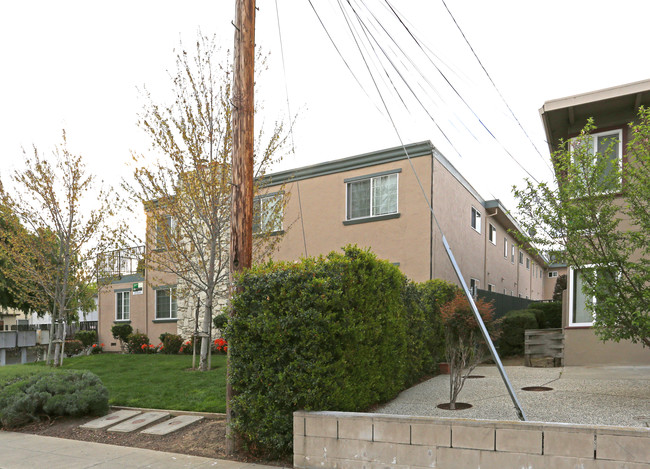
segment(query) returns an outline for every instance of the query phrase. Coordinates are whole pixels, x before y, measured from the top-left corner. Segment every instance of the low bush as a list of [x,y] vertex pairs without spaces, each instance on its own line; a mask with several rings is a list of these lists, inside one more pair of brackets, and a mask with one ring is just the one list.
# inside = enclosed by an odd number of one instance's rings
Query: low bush
[[79,340],[71,339],[73,340],[65,340],[64,350],[65,354],[69,357],[77,355],[81,353],[85,348],[83,343]]
[[217,314],[213,319],[213,324],[214,328],[219,330],[222,331],[226,328],[228,320],[228,314],[224,313],[220,313],[222,314]]
[[120,345],[123,352],[128,342],[128,336],[132,334],[133,330],[132,326],[129,324],[116,324],[111,327],[111,332],[114,338],[120,341]]
[[181,336],[176,334],[166,333],[162,341],[163,349],[162,347],[162,352],[166,354],[178,354],[182,345],[183,345],[183,340]]
[[525,337],[524,333],[526,329],[538,329],[538,324],[534,312],[527,310],[516,310],[508,312],[503,318],[501,325],[501,332],[498,342],[500,356],[518,355],[524,352]]
[[62,416],[105,415],[108,411],[108,391],[96,375],[87,371],[79,372],[51,372],[26,377],[4,387],[0,391],[0,423],[3,427],[11,428],[23,425],[30,422],[38,420],[41,415],[54,416]]
[[212,352],[215,353],[227,353],[228,347],[227,341],[222,338],[218,338],[213,341],[212,348]]
[[[180,353],[189,355],[193,354],[193,351],[194,337],[189,338],[191,339],[184,341],[180,347],[179,352]],[[200,344],[197,348],[197,354],[200,353]]]
[[534,312],[538,325],[539,329],[558,328],[562,327],[562,302],[539,302],[530,305],[528,309]]
[[92,344],[91,351],[93,354],[102,353],[103,351],[104,343],[100,343],[102,344]]
[[97,342],[97,332],[94,330],[84,330],[78,331],[75,335],[75,339],[80,340],[84,347],[90,347]]
[[131,334],[127,337],[126,344],[127,349],[129,353],[147,353],[147,349],[150,344],[149,338],[145,333],[136,332]]
[[236,279],[239,291],[232,301],[234,316],[230,317],[226,331],[231,357],[231,379],[235,395],[231,403],[234,417],[233,425],[248,449],[274,456],[290,454],[292,446],[292,412],[298,409],[314,410],[363,411],[372,405],[388,400],[404,388],[408,374],[406,314],[403,298],[407,280],[397,267],[359,248],[347,246],[343,254],[331,253],[326,257],[304,259],[298,263],[271,263],[253,268]]

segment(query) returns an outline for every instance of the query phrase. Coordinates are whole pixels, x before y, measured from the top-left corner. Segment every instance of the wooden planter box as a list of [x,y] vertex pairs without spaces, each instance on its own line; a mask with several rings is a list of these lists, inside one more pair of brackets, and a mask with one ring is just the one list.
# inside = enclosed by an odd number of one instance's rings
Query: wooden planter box
[[564,335],[562,329],[540,329],[536,330],[525,330],[525,365],[535,367],[559,367],[563,366],[564,358]]

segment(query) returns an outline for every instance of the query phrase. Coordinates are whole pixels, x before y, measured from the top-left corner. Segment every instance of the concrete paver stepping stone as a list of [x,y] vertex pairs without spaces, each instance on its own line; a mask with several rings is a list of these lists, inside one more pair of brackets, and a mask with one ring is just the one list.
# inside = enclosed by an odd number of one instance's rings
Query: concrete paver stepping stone
[[144,430],[140,433],[159,435],[163,435],[168,434],[174,431],[184,427],[190,424],[198,421],[204,418],[202,416],[184,415],[179,415],[179,416],[158,424],[154,426]]
[[148,412],[138,415],[128,420],[122,422],[108,429],[109,432],[130,432],[138,429],[162,419],[167,418],[171,415],[167,412]]
[[141,413],[140,411],[130,410],[119,410],[97,419],[88,422],[80,426],[81,428],[100,429],[113,425],[135,416]]

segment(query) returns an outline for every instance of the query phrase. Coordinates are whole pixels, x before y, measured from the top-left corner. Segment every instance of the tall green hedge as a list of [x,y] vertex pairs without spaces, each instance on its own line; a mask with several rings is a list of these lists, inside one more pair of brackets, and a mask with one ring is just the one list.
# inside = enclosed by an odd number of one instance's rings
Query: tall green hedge
[[528,310],[515,310],[507,313],[503,318],[501,324],[501,333],[497,343],[500,355],[507,356],[523,354],[525,346],[525,329],[537,329],[538,325],[534,311]]
[[440,313],[440,306],[453,299],[459,288],[455,285],[440,279],[436,279],[421,283],[410,282],[406,287],[404,296],[406,309],[407,351],[407,369],[406,384],[411,385],[423,377],[434,373],[438,363],[445,360],[445,349],[444,328]]
[[[298,263],[271,263],[254,268],[237,279],[240,292],[233,298],[234,317],[229,321],[226,333],[231,353],[231,377],[235,396],[232,401],[233,424],[249,448],[275,456],[291,453],[292,444],[292,412],[299,409],[315,410],[359,411],[392,398],[425,370],[430,373],[434,359],[431,355],[440,353],[439,325],[430,318],[440,315],[438,309],[429,307],[438,295],[445,296],[443,285],[411,286],[398,268],[357,247],[346,246],[343,254],[331,253],[325,257],[305,259]],[[416,298],[425,292],[424,299]]]
[[555,328],[562,328],[562,302],[537,302],[530,305],[528,309],[534,313],[538,323],[538,327],[542,329]]

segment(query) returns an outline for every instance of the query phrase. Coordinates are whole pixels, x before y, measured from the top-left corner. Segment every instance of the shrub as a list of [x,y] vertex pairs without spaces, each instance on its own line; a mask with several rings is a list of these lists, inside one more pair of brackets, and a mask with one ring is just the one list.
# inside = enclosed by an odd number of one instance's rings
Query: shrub
[[163,332],[159,337],[160,343],[163,343],[164,345],[165,337],[167,336],[171,334],[172,333],[167,332]]
[[215,353],[227,353],[228,347],[228,345],[225,339],[221,338],[218,338],[213,341],[212,352]]
[[231,302],[235,315],[230,317],[226,331],[231,357],[231,379],[235,395],[231,403],[234,417],[233,425],[247,447],[271,456],[289,454],[292,447],[292,412],[298,409],[317,410],[359,411],[394,397],[405,386],[407,365],[406,352],[405,309],[402,296],[407,280],[398,268],[366,251],[348,245],[343,254],[331,253],[326,257],[304,259],[298,263],[270,263],[252,268],[237,279],[238,292]]
[[129,353],[148,353],[143,347],[143,345],[147,347],[150,345],[148,336],[146,334],[137,332],[130,334],[127,338],[126,345]]
[[93,354],[102,353],[103,351],[104,343],[100,343],[102,344],[93,344],[91,350],[91,351]]
[[[441,307],[441,315],[445,333],[445,353],[450,372],[450,409],[454,410],[457,397],[470,373],[485,359],[488,351],[487,345],[480,326],[464,292],[457,290],[452,300]],[[474,301],[484,324],[493,339],[495,335],[495,324],[493,320],[493,305],[479,298]]]
[[119,340],[122,351],[124,351],[126,345],[128,340],[128,336],[133,332],[132,326],[129,324],[116,324],[111,327],[111,332],[114,338]]
[[440,306],[451,300],[458,290],[457,286],[443,280],[437,279],[418,284],[411,282],[406,286],[404,293],[404,301],[406,308],[407,355],[406,359],[409,366],[407,370],[406,384],[410,385],[418,381],[423,376],[433,374],[439,361],[443,361],[445,353],[445,345],[443,325],[440,313]]
[[[189,338],[191,339],[184,341],[180,347],[179,352],[180,353],[189,355],[193,354],[193,351],[194,337]],[[199,352],[199,350],[197,350],[197,355]]]
[[97,342],[97,332],[94,330],[84,330],[78,331],[75,335],[75,339],[80,340],[84,347],[90,347]]
[[222,314],[217,314],[213,319],[213,324],[214,328],[220,330],[220,331],[224,330],[227,325],[228,319],[228,314],[224,313],[220,313]]
[[166,354],[178,354],[183,343],[183,340],[181,336],[176,334],[166,333],[162,342],[163,347],[162,352]]
[[544,303],[540,302],[532,304],[527,308],[532,311],[533,311],[540,329],[557,328],[562,328],[562,302],[548,302]]
[[73,340],[65,340],[64,352],[68,357],[80,354],[85,348],[82,342],[79,340],[71,339]]
[[95,415],[105,415],[108,411],[108,391],[96,375],[87,371],[69,371],[67,372],[52,372],[29,376],[2,388],[0,392],[0,425],[9,428],[16,427],[39,419],[39,415],[57,416],[68,415],[72,416]]
[[524,351],[525,336],[524,331],[527,329],[535,329],[539,327],[534,313],[529,310],[515,310],[509,312],[503,317],[501,327],[501,334],[498,343],[500,355],[505,356],[522,354]]

